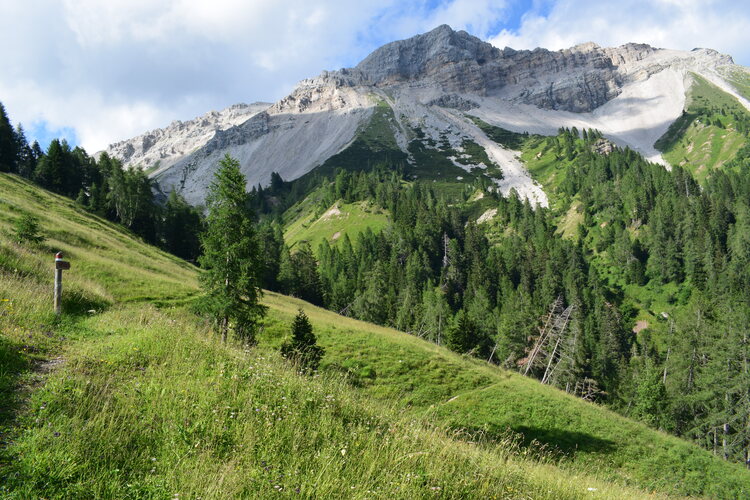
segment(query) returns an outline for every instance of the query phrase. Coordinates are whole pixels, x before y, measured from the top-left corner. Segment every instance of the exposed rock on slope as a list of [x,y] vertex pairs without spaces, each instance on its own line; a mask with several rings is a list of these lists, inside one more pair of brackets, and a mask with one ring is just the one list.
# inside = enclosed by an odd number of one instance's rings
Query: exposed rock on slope
[[184,156],[203,146],[218,132],[243,123],[254,115],[268,108],[272,104],[266,103],[254,103],[252,104],[236,104],[218,112],[214,111],[209,112],[204,115],[189,121],[175,121],[165,128],[153,130],[131,139],[112,144],[105,150],[109,155],[121,159],[126,165],[137,166],[148,169],[158,168],[163,169],[167,168]]
[[[290,95],[273,104],[234,107],[111,146],[107,151],[129,164],[151,169],[163,190],[179,189],[194,204],[202,201],[217,161],[227,152],[239,159],[249,184],[267,183],[274,170],[287,180],[303,175],[352,144],[358,133],[366,129],[376,105],[385,103],[393,112],[387,123],[399,148],[406,152],[412,165],[416,160],[409,152],[409,144],[418,139],[429,149],[440,143],[461,154],[467,141],[484,149],[490,161],[502,169],[504,178],[495,180],[503,194],[515,189],[520,195],[545,206],[547,200],[542,188],[533,182],[515,154],[487,138],[466,116],[471,114],[491,124],[519,132],[554,134],[559,127],[596,128],[615,144],[636,149],[655,161],[662,159],[652,145],[682,113],[692,72],[724,88],[730,87],[721,75],[734,67],[731,58],[706,48],[686,52],[658,49],[640,43],[605,49],[590,43],[559,51],[499,49],[464,32],[441,26],[432,31],[380,47],[354,68],[325,72],[315,78],[302,81]],[[482,163],[466,165],[449,158],[459,168],[470,170],[489,168]]]

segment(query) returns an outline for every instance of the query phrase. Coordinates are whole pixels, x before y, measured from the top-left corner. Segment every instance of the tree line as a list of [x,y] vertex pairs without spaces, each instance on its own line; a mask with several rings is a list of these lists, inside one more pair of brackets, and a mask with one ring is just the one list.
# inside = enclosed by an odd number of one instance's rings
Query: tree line
[[22,125],[13,128],[1,102],[0,105],[0,172],[16,173],[53,192],[75,199],[80,206],[91,212],[123,225],[146,241],[187,260],[196,261],[201,251],[198,236],[203,227],[202,211],[200,207],[192,207],[177,193],[173,191],[160,203],[154,195],[155,185],[142,170],[135,168],[125,169],[120,161],[102,153],[98,159],[90,157],[82,147],[71,148],[65,140],[53,139],[44,152],[36,140],[29,146]]
[[[466,201],[474,186],[459,200],[426,183],[406,182],[406,177],[389,168],[357,173],[342,170],[318,185],[319,213],[336,201],[372,201],[389,212],[391,223],[383,232],[364,231],[353,241],[346,235],[334,246],[325,241],[315,251],[303,243],[290,254],[277,221],[260,225],[278,254],[263,286],[298,296],[342,314],[393,327],[538,378],[583,397],[605,403],[620,412],[677,435],[690,438],[732,461],[748,461],[750,450],[750,300],[747,294],[750,284],[750,157],[747,145],[732,163],[713,173],[703,188],[684,168],[664,169],[629,149],[615,148],[607,154],[595,153],[594,144],[602,138],[599,132],[562,129],[557,136],[541,139],[544,152],[552,151],[560,161],[560,183],[554,195],[577,207],[576,238],[563,238],[559,229],[565,215],[550,209],[534,208],[514,195],[504,198],[487,191],[482,206],[497,209],[493,224],[503,229],[501,238],[476,221],[476,213]],[[548,334],[552,340],[543,363],[534,362],[534,352]],[[656,318],[646,328],[634,329],[640,310]]]

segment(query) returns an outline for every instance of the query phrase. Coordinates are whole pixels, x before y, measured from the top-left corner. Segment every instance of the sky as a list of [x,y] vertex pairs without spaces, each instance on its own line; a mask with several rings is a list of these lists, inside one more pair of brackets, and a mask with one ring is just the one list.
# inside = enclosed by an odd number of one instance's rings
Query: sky
[[76,0],[0,0],[0,99],[15,126],[20,121],[30,142],[37,139],[44,148],[53,137],[61,137],[93,154],[109,144],[179,120],[185,120],[240,102],[275,101],[287,95],[300,79],[316,76],[322,71],[354,66],[374,49],[386,43],[431,30],[442,23],[466,31],[499,47],[563,49],[589,40],[607,47],[635,41],[661,47],[685,50],[705,46],[733,56],[736,63],[750,67],[750,7],[747,0],[357,0]]

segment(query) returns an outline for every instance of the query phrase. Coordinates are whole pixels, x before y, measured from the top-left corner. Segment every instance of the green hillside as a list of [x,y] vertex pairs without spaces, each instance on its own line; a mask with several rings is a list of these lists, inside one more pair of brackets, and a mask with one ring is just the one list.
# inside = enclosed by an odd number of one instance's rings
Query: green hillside
[[[526,451],[545,450],[554,453],[563,467],[593,471],[610,479],[626,478],[627,482],[659,491],[687,494],[726,497],[750,486],[750,474],[739,466],[727,464],[693,445],[622,417],[595,404],[588,403],[513,372],[500,369],[475,359],[453,353],[439,346],[394,330],[339,316],[288,297],[270,293],[265,300],[278,316],[266,329],[263,341],[273,345],[279,344],[286,328],[298,307],[303,307],[317,329],[320,343],[327,349],[323,368],[346,373],[354,386],[375,400],[389,402],[396,401],[415,415],[492,440],[502,441],[513,435],[529,446]],[[721,486],[714,480],[727,474],[733,478]]]
[[[749,473],[685,442],[668,436],[531,380],[394,330],[349,319],[285,296],[268,293],[264,301],[270,307],[259,348],[221,345],[203,323],[180,305],[197,297],[196,269],[139,241],[125,231],[83,211],[67,199],[43,191],[16,177],[1,176],[0,249],[0,391],[3,403],[0,415],[0,497],[15,498],[128,497],[237,497],[302,496],[324,498],[421,498],[439,495],[451,498],[629,498],[657,496],[646,491],[731,498],[741,496],[750,488]],[[305,308],[326,351],[321,376],[301,377],[275,353],[298,307]],[[50,255],[62,247],[74,268],[66,273],[65,317],[58,321],[49,313]],[[24,212],[39,217],[46,241],[39,245],[19,245],[11,239],[11,223]]]
[[320,214],[311,210],[306,212],[298,218],[294,219],[285,229],[285,241],[292,251],[296,244],[302,241],[308,242],[315,251],[323,240],[333,245],[343,240],[348,235],[351,240],[355,240],[359,233],[367,229],[377,232],[383,229],[388,223],[387,213],[382,209],[368,202],[346,203],[339,201]]
[[405,162],[406,156],[397,144],[394,134],[394,128],[398,127],[392,108],[384,101],[378,97],[372,96],[376,101],[376,105],[370,120],[357,131],[355,138],[350,145],[340,152],[327,160],[310,175],[329,175],[339,168],[343,168],[354,171],[369,170],[375,166],[380,164],[399,165]]
[[690,170],[702,182],[713,170],[722,166],[735,157],[737,153],[747,142],[747,135],[750,130],[750,113],[733,97],[699,76],[693,75],[693,81],[688,94],[683,115],[671,125],[668,131],[655,143],[655,147],[663,152],[663,156],[670,164],[682,166]]
[[726,71],[724,75],[727,79],[734,87],[738,93],[747,99],[750,99],[750,71],[746,68],[738,69],[734,67],[731,71]]

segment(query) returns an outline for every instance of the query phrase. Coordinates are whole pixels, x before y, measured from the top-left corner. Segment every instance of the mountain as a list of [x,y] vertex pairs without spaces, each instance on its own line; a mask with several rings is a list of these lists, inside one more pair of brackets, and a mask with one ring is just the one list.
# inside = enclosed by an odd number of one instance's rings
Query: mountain
[[211,111],[197,118],[185,122],[177,120],[173,122],[166,128],[149,131],[134,138],[112,144],[106,150],[109,155],[119,159],[128,165],[142,165],[151,170],[167,168],[184,157],[206,144],[216,133],[241,124],[270,106],[270,103],[259,103],[247,104],[240,103],[231,106],[221,111]]
[[734,64],[731,57],[706,48],[687,52],[655,48],[644,44],[631,44],[605,49],[591,42],[560,51],[499,49],[469,34],[443,25],[430,32],[388,44],[374,51],[355,67],[322,73],[318,77],[302,81],[292,93],[270,106],[234,107],[184,124],[178,123],[108,147],[108,154],[149,171],[164,192],[177,188],[192,204],[201,202],[217,161],[227,152],[239,160],[250,185],[267,184],[273,171],[287,180],[295,179],[322,165],[362,168],[364,162],[400,163],[415,176],[452,181],[481,176],[490,178],[504,195],[514,188],[521,196],[544,206],[549,203],[543,187],[532,179],[516,151],[495,142],[478,126],[477,120],[512,131],[554,135],[560,127],[600,130],[613,143],[635,149],[652,161],[668,164],[654,144],[687,109],[690,90],[698,77],[750,110],[750,103],[737,90],[750,72]]

